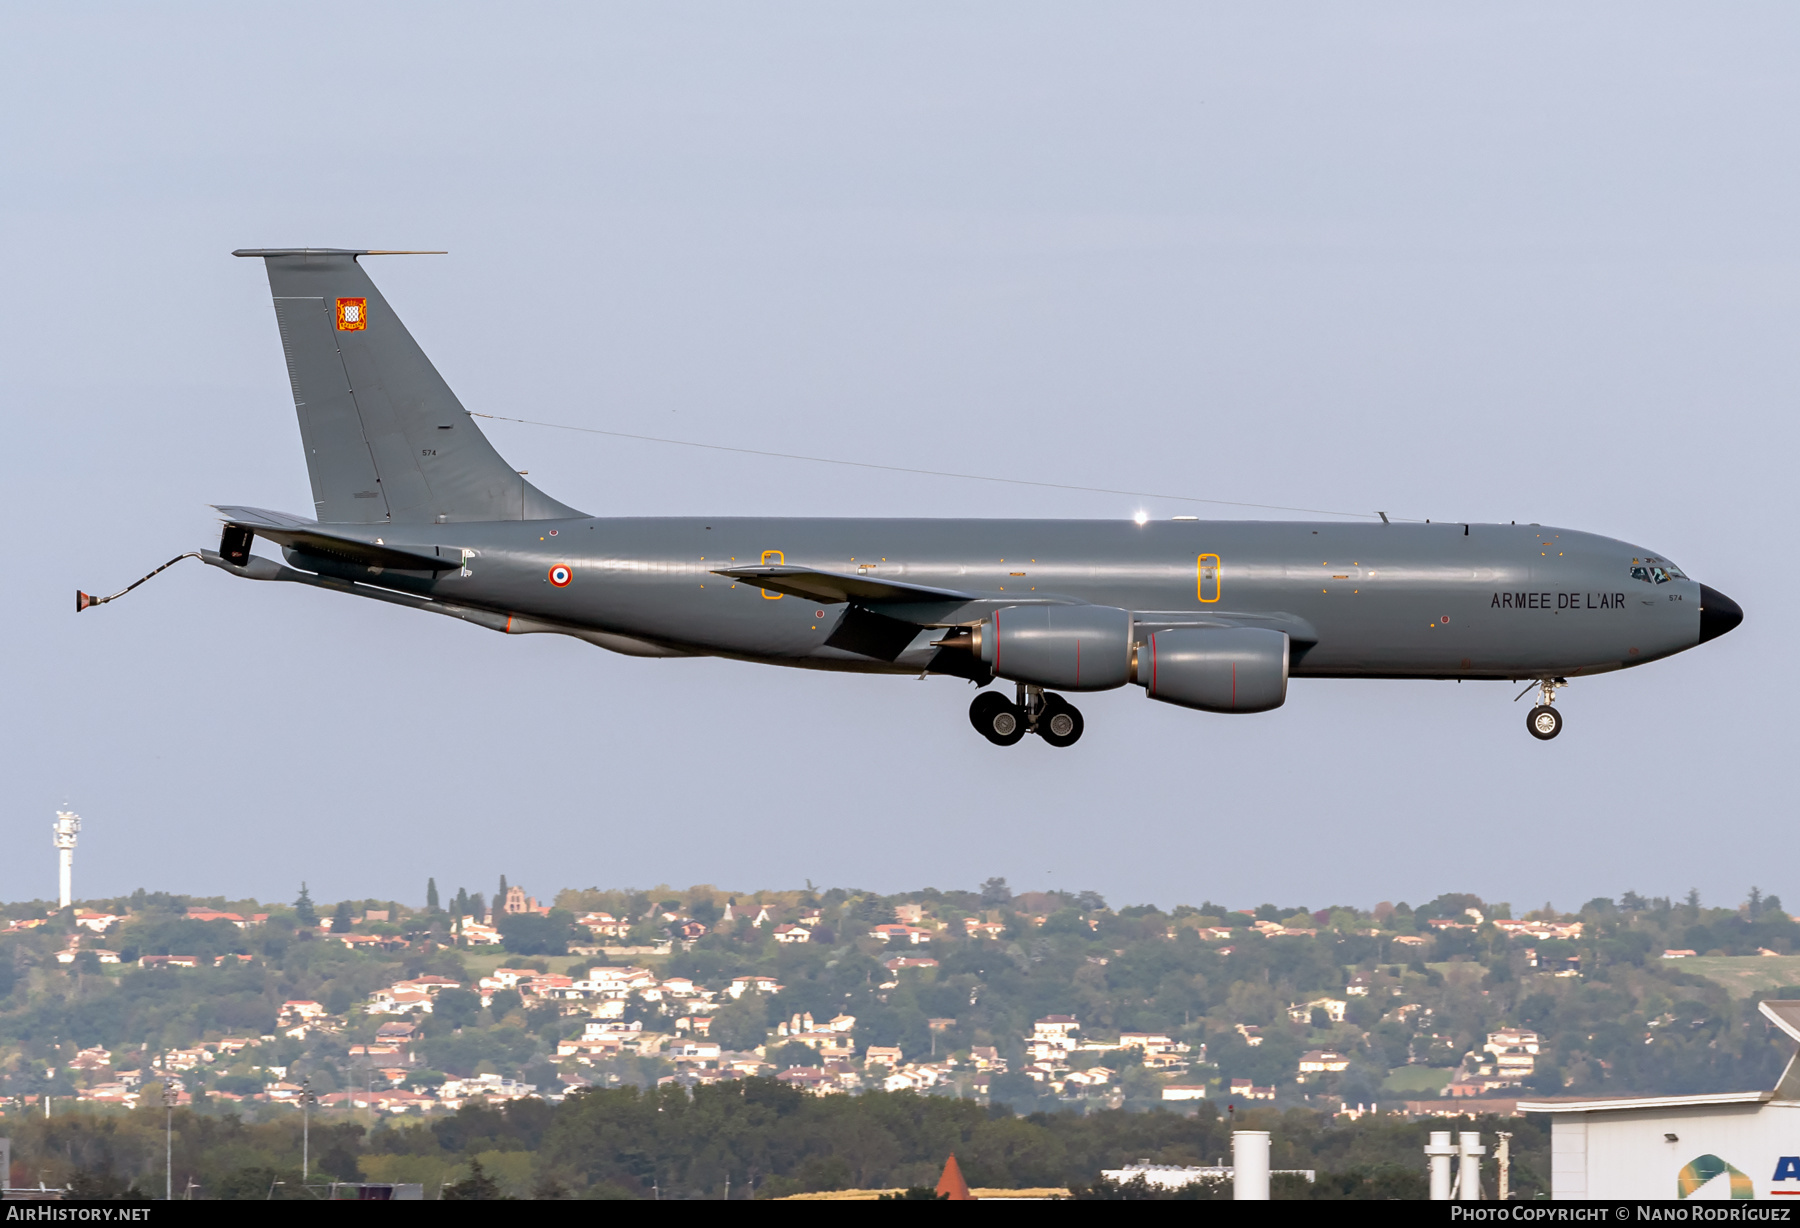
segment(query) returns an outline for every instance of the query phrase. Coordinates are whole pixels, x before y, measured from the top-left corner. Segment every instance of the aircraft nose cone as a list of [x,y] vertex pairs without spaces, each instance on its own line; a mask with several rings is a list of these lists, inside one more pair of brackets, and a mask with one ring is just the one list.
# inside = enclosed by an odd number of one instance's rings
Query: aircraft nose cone
[[1699,643],[1703,643],[1723,635],[1737,627],[1743,620],[1743,611],[1737,603],[1718,591],[1702,584]]

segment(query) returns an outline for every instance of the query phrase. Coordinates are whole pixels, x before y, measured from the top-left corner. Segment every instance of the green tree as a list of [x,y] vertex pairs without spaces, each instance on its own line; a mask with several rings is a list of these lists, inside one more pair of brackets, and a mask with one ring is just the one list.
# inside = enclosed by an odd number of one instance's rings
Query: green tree
[[473,991],[457,988],[448,988],[439,992],[433,1000],[432,1022],[448,1028],[459,1028],[471,1025],[476,1022],[481,1008],[479,995]]
[[436,886],[434,877],[428,877],[426,896],[426,908],[433,913],[439,911],[440,903],[438,890]]
[[749,1050],[763,1044],[769,1029],[767,1006],[762,996],[755,993],[745,993],[742,997],[724,1007],[713,1015],[708,1036],[727,1050]]
[[537,955],[565,955],[573,930],[573,918],[566,910],[555,909],[547,916],[535,913],[501,914],[497,923],[505,948],[514,954]]
[[470,1164],[470,1173],[467,1178],[445,1188],[441,1197],[446,1200],[500,1200],[502,1196],[498,1182],[484,1171],[478,1159],[471,1159]]
[[311,927],[317,925],[318,919],[315,907],[308,890],[307,884],[303,881],[300,893],[293,905],[298,922],[303,926]]
[[354,924],[349,901],[339,901],[333,914],[332,927],[332,933],[347,933]]

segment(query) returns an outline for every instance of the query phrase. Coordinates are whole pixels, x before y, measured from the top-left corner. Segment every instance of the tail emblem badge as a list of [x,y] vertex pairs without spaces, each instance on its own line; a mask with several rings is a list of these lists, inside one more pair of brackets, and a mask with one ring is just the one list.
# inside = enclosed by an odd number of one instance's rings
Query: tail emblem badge
[[366,329],[366,298],[337,298],[336,303],[336,327],[338,331],[358,331]]

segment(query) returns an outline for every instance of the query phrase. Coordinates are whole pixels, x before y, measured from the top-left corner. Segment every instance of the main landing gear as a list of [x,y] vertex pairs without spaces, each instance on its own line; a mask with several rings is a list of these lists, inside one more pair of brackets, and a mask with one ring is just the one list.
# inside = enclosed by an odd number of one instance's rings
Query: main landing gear
[[1020,741],[1028,732],[1036,734],[1051,746],[1067,747],[1079,740],[1084,729],[1082,713],[1058,694],[1046,692],[1040,687],[1019,684],[1016,702],[995,691],[982,691],[971,704],[969,713],[972,724],[986,738],[997,745],[1010,746]]
[[[1527,727],[1532,736],[1540,740],[1548,741],[1558,736],[1563,728],[1563,719],[1554,706],[1556,689],[1568,686],[1566,678],[1539,679],[1535,684],[1539,692],[1537,705],[1532,708],[1527,717]],[[1527,687],[1515,700],[1522,697],[1533,688]]]

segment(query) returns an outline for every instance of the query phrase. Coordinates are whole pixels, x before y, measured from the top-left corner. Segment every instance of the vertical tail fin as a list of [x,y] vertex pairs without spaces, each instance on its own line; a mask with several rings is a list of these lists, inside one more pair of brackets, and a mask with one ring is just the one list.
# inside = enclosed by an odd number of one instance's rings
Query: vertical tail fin
[[329,249],[238,250],[234,255],[264,258],[310,473],[316,515],[320,522],[405,524],[561,518],[583,514],[541,493],[501,458],[389,306],[356,258],[373,252]]

